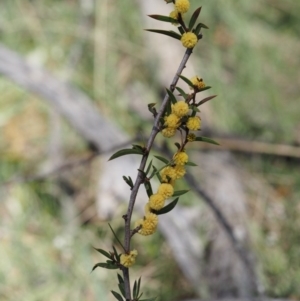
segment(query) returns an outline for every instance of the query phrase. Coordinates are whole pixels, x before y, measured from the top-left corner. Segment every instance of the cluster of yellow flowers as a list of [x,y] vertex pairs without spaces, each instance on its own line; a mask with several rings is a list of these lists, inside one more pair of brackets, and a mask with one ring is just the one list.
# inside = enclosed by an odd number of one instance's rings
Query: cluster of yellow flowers
[[130,251],[130,253],[128,254],[121,254],[120,261],[120,263],[124,266],[128,268],[128,267],[132,266],[135,262],[136,257],[138,254],[137,250],[133,249],[135,250]]
[[[182,125],[183,117],[188,116],[189,111],[189,107],[187,103],[183,101],[178,101],[176,104],[172,105],[172,109],[171,114],[170,114],[164,118],[164,127],[165,127],[162,131],[162,135],[167,138],[169,138],[175,135],[177,128],[181,126]],[[201,126],[201,120],[199,116],[193,116],[195,117],[189,116],[186,122],[186,127],[190,130],[199,130]],[[206,85],[203,82],[204,86]]]
[[[176,0],[174,6],[174,10],[171,12],[169,16],[174,19],[177,20],[178,20],[179,16],[180,13],[181,15],[185,13],[189,10],[190,6],[190,4],[189,0]],[[184,32],[181,38],[182,45],[186,48],[192,48],[197,44],[198,40],[198,39],[197,35],[192,32]],[[172,24],[177,25],[178,25],[178,22],[174,23]]]
[[172,196],[174,192],[174,189],[172,185],[168,183],[161,183],[156,194],[151,195],[148,202],[145,207],[145,214],[144,218],[139,220],[135,223],[135,227],[137,227],[141,226],[141,229],[137,232],[140,234],[145,236],[153,234],[156,231],[158,223],[158,218],[156,214],[154,212],[163,208],[165,204],[165,200]]
[[150,196],[149,200],[145,207],[145,214],[144,218],[139,220],[135,222],[135,227],[141,227],[138,233],[145,236],[153,234],[156,231],[158,223],[158,218],[155,212],[163,208],[166,200],[172,196],[174,192],[174,184],[176,180],[184,176],[185,172],[184,166],[188,161],[188,155],[183,151],[178,151],[173,157],[172,164],[167,166],[163,168],[160,174],[162,181],[156,193]]

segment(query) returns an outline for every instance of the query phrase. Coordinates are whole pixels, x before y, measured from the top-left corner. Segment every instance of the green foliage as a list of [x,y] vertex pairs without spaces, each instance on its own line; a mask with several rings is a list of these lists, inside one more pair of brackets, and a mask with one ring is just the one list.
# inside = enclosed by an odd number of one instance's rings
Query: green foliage
[[117,158],[122,156],[134,154],[143,155],[143,150],[139,148],[134,148],[130,149],[123,149],[118,151],[112,155],[109,159],[109,161]]
[[169,212],[174,209],[178,202],[179,198],[177,198],[170,203],[161,209],[157,211],[155,211],[155,214],[160,215],[165,214]]

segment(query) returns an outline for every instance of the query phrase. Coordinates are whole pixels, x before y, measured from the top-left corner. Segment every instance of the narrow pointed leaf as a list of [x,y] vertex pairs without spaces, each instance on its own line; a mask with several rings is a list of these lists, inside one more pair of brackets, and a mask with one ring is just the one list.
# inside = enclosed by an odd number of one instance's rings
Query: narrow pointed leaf
[[169,164],[169,160],[166,159],[166,158],[159,156],[153,156],[156,158],[166,164]]
[[218,95],[212,95],[214,96],[210,96],[203,99],[196,105],[199,106],[212,99],[216,97]]
[[124,298],[126,298],[125,292],[125,288],[124,283],[119,283],[118,286],[120,291]]
[[116,265],[112,263],[98,263],[93,267],[92,271],[96,269],[98,267],[109,269],[118,269],[120,268]]
[[[121,254],[118,254],[118,253],[115,247],[113,246],[112,245],[114,253],[114,254],[118,262],[119,262],[119,261]],[[125,249],[124,250],[125,252]]]
[[196,22],[201,11],[201,7],[197,8],[199,9],[196,9],[191,18],[189,24],[189,30],[191,31],[193,28]]
[[132,181],[130,177],[128,178],[125,176],[123,176],[124,181],[129,185],[131,189],[133,188]]
[[189,161],[189,162],[186,163],[187,166],[198,166],[198,165],[194,163]]
[[[118,242],[125,252],[126,252],[124,247],[117,236],[110,224],[109,222],[108,224],[114,236]],[[115,252],[116,257],[118,255],[115,248],[113,246],[113,248]]]
[[118,151],[112,155],[109,159],[109,161],[114,159],[125,155],[134,154],[143,155],[143,151],[142,149],[138,149],[134,148],[136,149],[123,149]]
[[166,89],[167,92],[172,103],[172,104],[176,104],[177,102],[176,98],[172,92],[168,89]]
[[152,160],[151,160],[146,170],[145,174],[147,175],[149,173],[152,166]]
[[211,86],[206,86],[206,87],[199,89],[197,89],[197,93],[207,90],[211,88]]
[[177,190],[179,191],[175,191],[172,196],[173,197],[181,196],[182,195],[190,191],[191,190]]
[[174,143],[177,148],[180,149],[181,147],[179,143],[177,142],[175,143]]
[[216,145],[219,145],[219,143],[207,137],[196,137],[195,141],[200,141],[205,142]]
[[155,166],[153,166],[154,172],[154,173],[157,177],[159,180],[161,184],[162,180],[162,179],[159,172],[158,171]]
[[200,111],[196,106],[192,105],[190,107],[191,110],[196,112],[200,112]]
[[[171,102],[167,102],[166,111],[167,114],[165,115],[168,116],[171,114]],[[161,123],[164,124],[164,120],[163,118]]]
[[110,254],[104,250],[102,249],[94,248],[93,246],[94,249],[106,257],[110,259],[112,259]]
[[114,291],[111,291],[115,298],[119,301],[123,301],[123,300],[122,296],[118,293]]
[[137,289],[137,296],[139,296],[140,289],[141,281],[141,276],[138,280]]
[[124,283],[124,279],[123,278],[120,274],[117,274],[119,284]]
[[149,103],[148,105],[148,109],[153,115],[157,115],[155,114],[157,113],[155,107],[156,103]]
[[187,78],[181,75],[178,76],[189,85],[189,86],[194,87],[193,83]]
[[136,144],[132,144],[134,150],[135,149],[139,149],[143,151],[144,149],[144,147],[140,145]]
[[149,196],[153,195],[153,192],[151,184],[149,181],[146,181],[144,184],[148,197],[151,197]]
[[200,23],[196,26],[200,26],[202,28],[209,29],[209,27],[202,23]]
[[183,91],[184,90],[179,87],[177,87],[175,88],[179,91],[180,95],[184,97],[184,99],[187,99],[188,95],[189,94],[187,94]]
[[185,32],[185,31],[183,27],[181,26],[179,26],[178,29],[182,36],[184,34]]
[[134,281],[133,292],[133,298],[136,299],[138,295],[138,292],[137,281]]
[[179,198],[176,198],[176,199],[166,206],[161,209],[157,211],[156,212],[157,215],[165,214],[169,212],[173,209],[174,209],[174,208],[178,202]]
[[146,31],[157,33],[169,36],[170,37],[174,38],[178,40],[182,39],[181,38],[181,35],[173,31],[158,30],[146,29]]
[[174,23],[178,23],[177,19],[172,18],[168,16],[159,15],[155,14],[151,14],[153,15],[147,15],[150,17],[157,20],[165,22]]

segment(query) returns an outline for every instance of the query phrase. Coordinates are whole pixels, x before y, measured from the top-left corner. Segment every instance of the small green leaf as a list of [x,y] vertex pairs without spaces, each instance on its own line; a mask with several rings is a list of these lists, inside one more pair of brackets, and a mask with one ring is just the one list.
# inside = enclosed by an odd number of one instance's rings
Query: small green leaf
[[176,88],[179,92],[181,96],[183,96],[185,100],[187,99],[188,95],[189,94],[187,94],[183,91],[184,90],[179,87],[176,87]]
[[133,148],[134,149],[138,149],[143,151],[144,149],[144,147],[140,145],[134,144],[132,144]]
[[[118,254],[118,253],[115,247],[113,246],[112,245],[114,253],[114,254],[118,262],[119,262],[121,254]],[[125,251],[125,250],[123,247],[124,251]]]
[[124,181],[129,185],[132,190],[133,186],[133,185],[131,177],[128,177],[128,178],[125,176],[123,176]]
[[[125,252],[126,252],[125,248],[124,247],[117,236],[110,224],[109,222],[108,224],[114,236],[118,242]],[[118,256],[118,252],[117,254],[115,247],[113,245],[113,249],[114,251],[116,256]]]
[[122,296],[118,293],[114,291],[111,291],[115,298],[119,301],[123,301],[123,300]]
[[181,147],[179,143],[177,142],[175,143],[174,143],[177,148],[180,149]]
[[154,173],[157,177],[159,179],[160,183],[162,183],[162,179],[159,172],[158,171],[155,166],[153,166],[154,172]]
[[102,249],[94,248],[93,246],[94,249],[106,257],[110,259],[112,259],[112,257],[109,253]]
[[199,9],[196,9],[191,18],[189,24],[189,29],[191,32],[196,22],[201,11],[201,7],[197,8]]
[[186,163],[187,166],[198,166],[198,165],[194,163],[189,161],[189,162]]
[[[171,113],[171,102],[167,102],[166,109],[167,116],[169,116]],[[164,119],[160,122],[163,124],[164,124]]]
[[143,151],[142,149],[138,149],[134,148],[135,149],[123,149],[118,151],[111,156],[108,161],[109,161],[122,156],[132,154],[136,154],[143,155]]
[[141,281],[141,276],[138,280],[137,287],[137,296],[139,296]]
[[120,291],[124,298],[126,298],[125,293],[125,288],[124,283],[119,283],[118,286]]
[[175,191],[172,196],[175,197],[180,196],[190,191],[191,190],[177,190],[179,191]]
[[207,90],[211,88],[211,86],[206,86],[206,87],[199,89],[197,89],[197,93]]
[[149,198],[152,194],[153,196],[153,189],[152,191],[151,183],[149,181],[145,181],[144,185],[148,196]]
[[138,293],[137,281],[134,281],[133,292],[133,298],[136,299],[137,299]]
[[210,96],[203,99],[196,105],[199,106],[212,99],[216,97],[218,95],[212,95],[214,96]]
[[169,36],[170,37],[174,38],[178,40],[182,39],[181,38],[181,35],[180,35],[177,33],[173,31],[158,30],[146,29],[146,31],[157,33]]
[[157,113],[155,107],[156,103],[149,103],[148,105],[148,109],[153,115],[157,115],[155,114]]
[[172,104],[176,104],[177,102],[176,98],[172,92],[168,89],[166,89],[167,92],[172,103]]
[[190,105],[189,107],[192,111],[199,112],[201,111],[195,106],[194,105]]
[[216,145],[219,145],[219,143],[207,137],[196,137],[195,141],[200,141],[205,142]]
[[194,87],[193,83],[187,78],[181,75],[178,76],[189,85],[189,86]]
[[179,26],[178,29],[182,36],[184,34],[185,32],[185,31],[183,27],[181,26]]
[[141,299],[138,301],[154,301],[158,298],[156,297],[148,299]]
[[153,156],[156,158],[166,164],[169,164],[169,160],[167,160],[167,159],[160,156]]
[[120,274],[117,274],[119,284],[124,283],[124,280]]
[[201,26],[202,28],[209,29],[209,27],[202,23],[200,23],[196,26]]
[[173,209],[174,209],[174,208],[178,202],[179,198],[176,198],[175,200],[168,204],[168,205],[157,211],[155,211],[157,215],[165,214],[169,212]]
[[178,20],[167,16],[153,14],[151,15],[147,15],[150,17],[157,20],[165,22],[173,23],[177,24],[175,23],[178,23]]
[[148,173],[149,173],[152,166],[152,160],[151,160],[146,170],[145,174],[148,175]]
[[110,263],[98,263],[93,267],[92,271],[96,269],[98,267],[109,269],[119,269],[119,268],[116,264]]

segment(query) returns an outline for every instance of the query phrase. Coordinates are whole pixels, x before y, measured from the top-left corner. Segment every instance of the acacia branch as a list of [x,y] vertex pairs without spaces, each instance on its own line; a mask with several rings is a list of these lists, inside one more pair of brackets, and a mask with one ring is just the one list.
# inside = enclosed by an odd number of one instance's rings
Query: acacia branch
[[[147,142],[145,153],[142,158],[139,168],[138,174],[133,188],[130,196],[128,208],[125,217],[125,229],[124,246],[127,253],[131,252],[130,251],[131,230],[130,227],[132,214],[135,202],[140,185],[143,183],[144,177],[142,172],[145,168],[147,160],[155,138],[159,131],[159,127],[160,119],[164,113],[169,100],[169,95],[166,93],[161,106],[155,118],[153,127],[151,133]],[[177,83],[179,79],[179,76],[182,72],[192,52],[192,49],[187,49],[176,73],[170,86],[170,90],[173,92]],[[123,272],[125,289],[126,300],[131,300],[129,271],[127,267]]]

